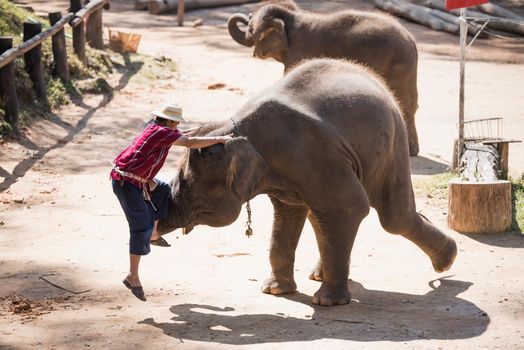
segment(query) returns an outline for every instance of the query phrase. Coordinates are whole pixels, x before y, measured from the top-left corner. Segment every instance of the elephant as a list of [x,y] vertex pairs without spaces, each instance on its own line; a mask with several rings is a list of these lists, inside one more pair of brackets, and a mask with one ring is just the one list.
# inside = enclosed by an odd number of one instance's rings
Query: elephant
[[[350,10],[329,14],[318,14],[301,11],[293,1],[277,1],[261,7],[250,17],[243,14],[233,14],[228,21],[229,33],[235,41],[245,46],[254,47],[254,56],[264,59],[272,58],[284,64],[284,73],[286,73],[304,59],[319,57],[349,59],[365,65],[373,70],[383,78],[395,95],[399,103],[408,133],[410,156],[416,156],[419,152],[419,144],[415,121],[415,114],[418,108],[417,72],[418,54],[414,38],[403,26],[390,16],[376,13]],[[240,28],[239,24],[248,26],[246,30]]]
[[413,242],[429,256],[435,271],[442,272],[450,268],[457,253],[456,243],[416,210],[410,175],[410,162],[407,137],[399,109],[393,96],[377,76],[364,67],[348,61],[332,59],[314,59],[303,63],[272,86],[252,98],[228,120],[202,125],[203,134],[210,136],[233,134],[233,140],[201,149],[189,149],[183,158],[177,175],[171,181],[171,195],[167,218],[159,220],[158,230],[162,234],[181,228],[192,229],[195,225],[226,226],[237,220],[243,204],[259,194],[267,194],[272,202],[274,214],[269,258],[272,272],[261,288],[264,293],[279,294],[295,292],[297,287],[293,277],[295,252],[306,218],[310,221],[315,232],[321,258],[315,269],[314,279],[321,280],[321,287],[313,296],[313,304],[332,305],[349,303],[351,296],[347,286],[350,255],[359,224],[373,206],[378,213],[381,225],[388,232],[403,236]]

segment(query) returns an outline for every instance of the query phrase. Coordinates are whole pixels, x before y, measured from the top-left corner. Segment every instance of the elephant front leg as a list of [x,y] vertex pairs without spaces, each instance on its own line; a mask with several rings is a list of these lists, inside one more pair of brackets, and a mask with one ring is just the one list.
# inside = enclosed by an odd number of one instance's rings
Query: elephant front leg
[[[310,210],[308,213],[308,219],[315,233],[319,250],[320,252],[323,248],[324,244],[319,223],[314,214]],[[319,257],[318,261],[311,271],[309,277],[309,279],[321,282],[323,278],[322,271],[322,261]]]
[[272,270],[271,276],[265,281],[262,287],[262,292],[270,294],[280,294],[291,293],[297,290],[293,275],[295,252],[305,221],[307,213],[307,207],[303,206],[294,206],[284,203],[275,197],[269,196],[274,206],[274,217],[273,228],[270,246],[270,262]]
[[341,214],[333,212],[327,220],[325,224],[322,224],[323,219],[317,219],[321,230],[317,236],[320,253],[320,260],[317,266],[320,271],[313,271],[312,275],[316,273],[316,277],[323,280],[320,288],[314,295],[313,300],[313,304],[328,306],[335,305],[340,305],[349,303],[351,299],[351,295],[348,289],[347,282],[349,271],[348,261],[358,226],[344,220],[340,220]]

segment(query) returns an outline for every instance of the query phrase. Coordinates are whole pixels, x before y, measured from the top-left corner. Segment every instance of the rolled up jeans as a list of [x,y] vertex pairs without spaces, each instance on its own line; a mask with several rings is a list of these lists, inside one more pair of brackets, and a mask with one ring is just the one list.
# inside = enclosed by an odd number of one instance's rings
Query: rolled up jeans
[[155,178],[157,186],[151,193],[151,201],[146,201],[144,198],[143,190],[137,186],[124,180],[114,180],[113,178],[112,183],[113,191],[118,199],[126,217],[129,227],[130,232],[129,253],[135,255],[147,255],[150,251],[150,241],[155,221],[166,218],[167,217],[170,193],[170,185]]

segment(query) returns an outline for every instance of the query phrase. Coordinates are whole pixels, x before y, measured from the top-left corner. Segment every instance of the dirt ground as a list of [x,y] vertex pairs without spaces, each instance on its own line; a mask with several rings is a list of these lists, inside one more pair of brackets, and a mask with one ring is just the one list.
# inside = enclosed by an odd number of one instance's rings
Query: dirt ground
[[[446,228],[447,207],[431,207],[426,197],[417,198],[418,209],[458,241],[459,253],[453,268],[445,274],[435,274],[427,257],[406,239],[383,232],[374,211],[363,221],[353,250],[349,286],[354,299],[349,305],[326,308],[311,305],[311,297],[320,285],[307,277],[318,256],[312,228],[306,225],[298,248],[295,268],[298,293],[279,297],[262,294],[258,289],[269,272],[268,245],[273,209],[265,195],[252,200],[254,237],[245,238],[245,210],[234,224],[223,228],[198,227],[186,237],[177,231],[164,237],[173,245],[169,248],[152,247],[152,254],[143,259],[141,274],[148,302],[136,300],[121,283],[128,268],[127,225],[108,181],[109,162],[140,128],[150,110],[163,103],[176,100],[183,106],[187,117],[197,121],[229,118],[249,97],[280,79],[284,67],[277,62],[254,59],[249,49],[238,46],[228,35],[225,21],[232,12],[249,12],[253,5],[187,12],[185,28],[176,27],[176,15],[153,16],[132,10],[132,1],[113,0],[113,8],[104,14],[104,26],[142,33],[140,52],[175,60],[178,70],[160,74],[154,87],[143,83],[131,73],[116,76],[109,82],[116,88],[113,97],[86,97],[82,104],[69,106],[32,126],[21,140],[0,144],[0,349],[138,348],[225,349],[234,348],[267,349],[515,349],[524,349],[524,241],[521,235],[462,235]],[[418,128],[422,154],[411,159],[413,177],[422,178],[445,171],[450,162],[458,110],[458,38],[404,22],[417,39],[420,52]],[[466,119],[503,116],[503,137],[524,139],[524,41],[484,40],[474,44],[468,55],[466,83]],[[323,12],[348,8],[373,9],[367,1],[298,1],[307,9]],[[524,145],[510,145],[510,171],[515,177],[524,172]],[[174,175],[181,150],[173,149],[160,176],[167,180]],[[67,1],[31,1],[37,11],[48,12],[67,8]],[[192,27],[192,21],[202,18],[204,26]],[[221,89],[208,89],[211,84],[225,84]]]

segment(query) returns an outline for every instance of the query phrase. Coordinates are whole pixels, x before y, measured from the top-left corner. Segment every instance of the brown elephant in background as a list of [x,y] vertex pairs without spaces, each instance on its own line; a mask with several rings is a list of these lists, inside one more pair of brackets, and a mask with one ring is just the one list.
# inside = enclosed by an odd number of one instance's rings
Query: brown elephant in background
[[[317,14],[303,11],[292,1],[272,1],[257,10],[251,17],[241,14],[233,14],[228,21],[229,33],[235,41],[245,46],[254,47],[254,55],[262,59],[272,58],[284,64],[286,73],[301,61],[305,59],[324,57],[329,58],[341,58],[355,61],[372,69],[382,77],[393,92],[399,103],[408,133],[410,156],[416,156],[419,152],[418,137],[415,124],[415,114],[418,108],[417,74],[418,54],[414,38],[403,26],[390,16],[376,13],[349,10],[330,14]],[[239,24],[247,26],[245,30],[240,28]]]
[[159,233],[166,233],[181,227],[192,229],[195,225],[226,226],[237,220],[243,203],[260,194],[268,194],[274,207],[274,219],[270,250],[271,275],[261,288],[265,293],[278,294],[294,292],[297,288],[293,277],[295,252],[306,218],[313,224],[320,252],[320,261],[311,277],[323,282],[312,303],[324,305],[346,304],[351,300],[347,285],[350,253],[360,223],[372,207],[376,209],[382,226],[390,233],[401,235],[415,243],[429,256],[436,271],[441,272],[450,268],[457,252],[455,241],[443,233],[417,212],[411,182],[408,142],[400,111],[394,98],[378,77],[361,66],[343,60],[317,59],[302,63],[273,86],[252,99],[228,121],[204,125],[202,133],[210,136],[234,134],[235,138],[225,144],[190,150],[172,183],[172,197],[167,218],[159,221]]

